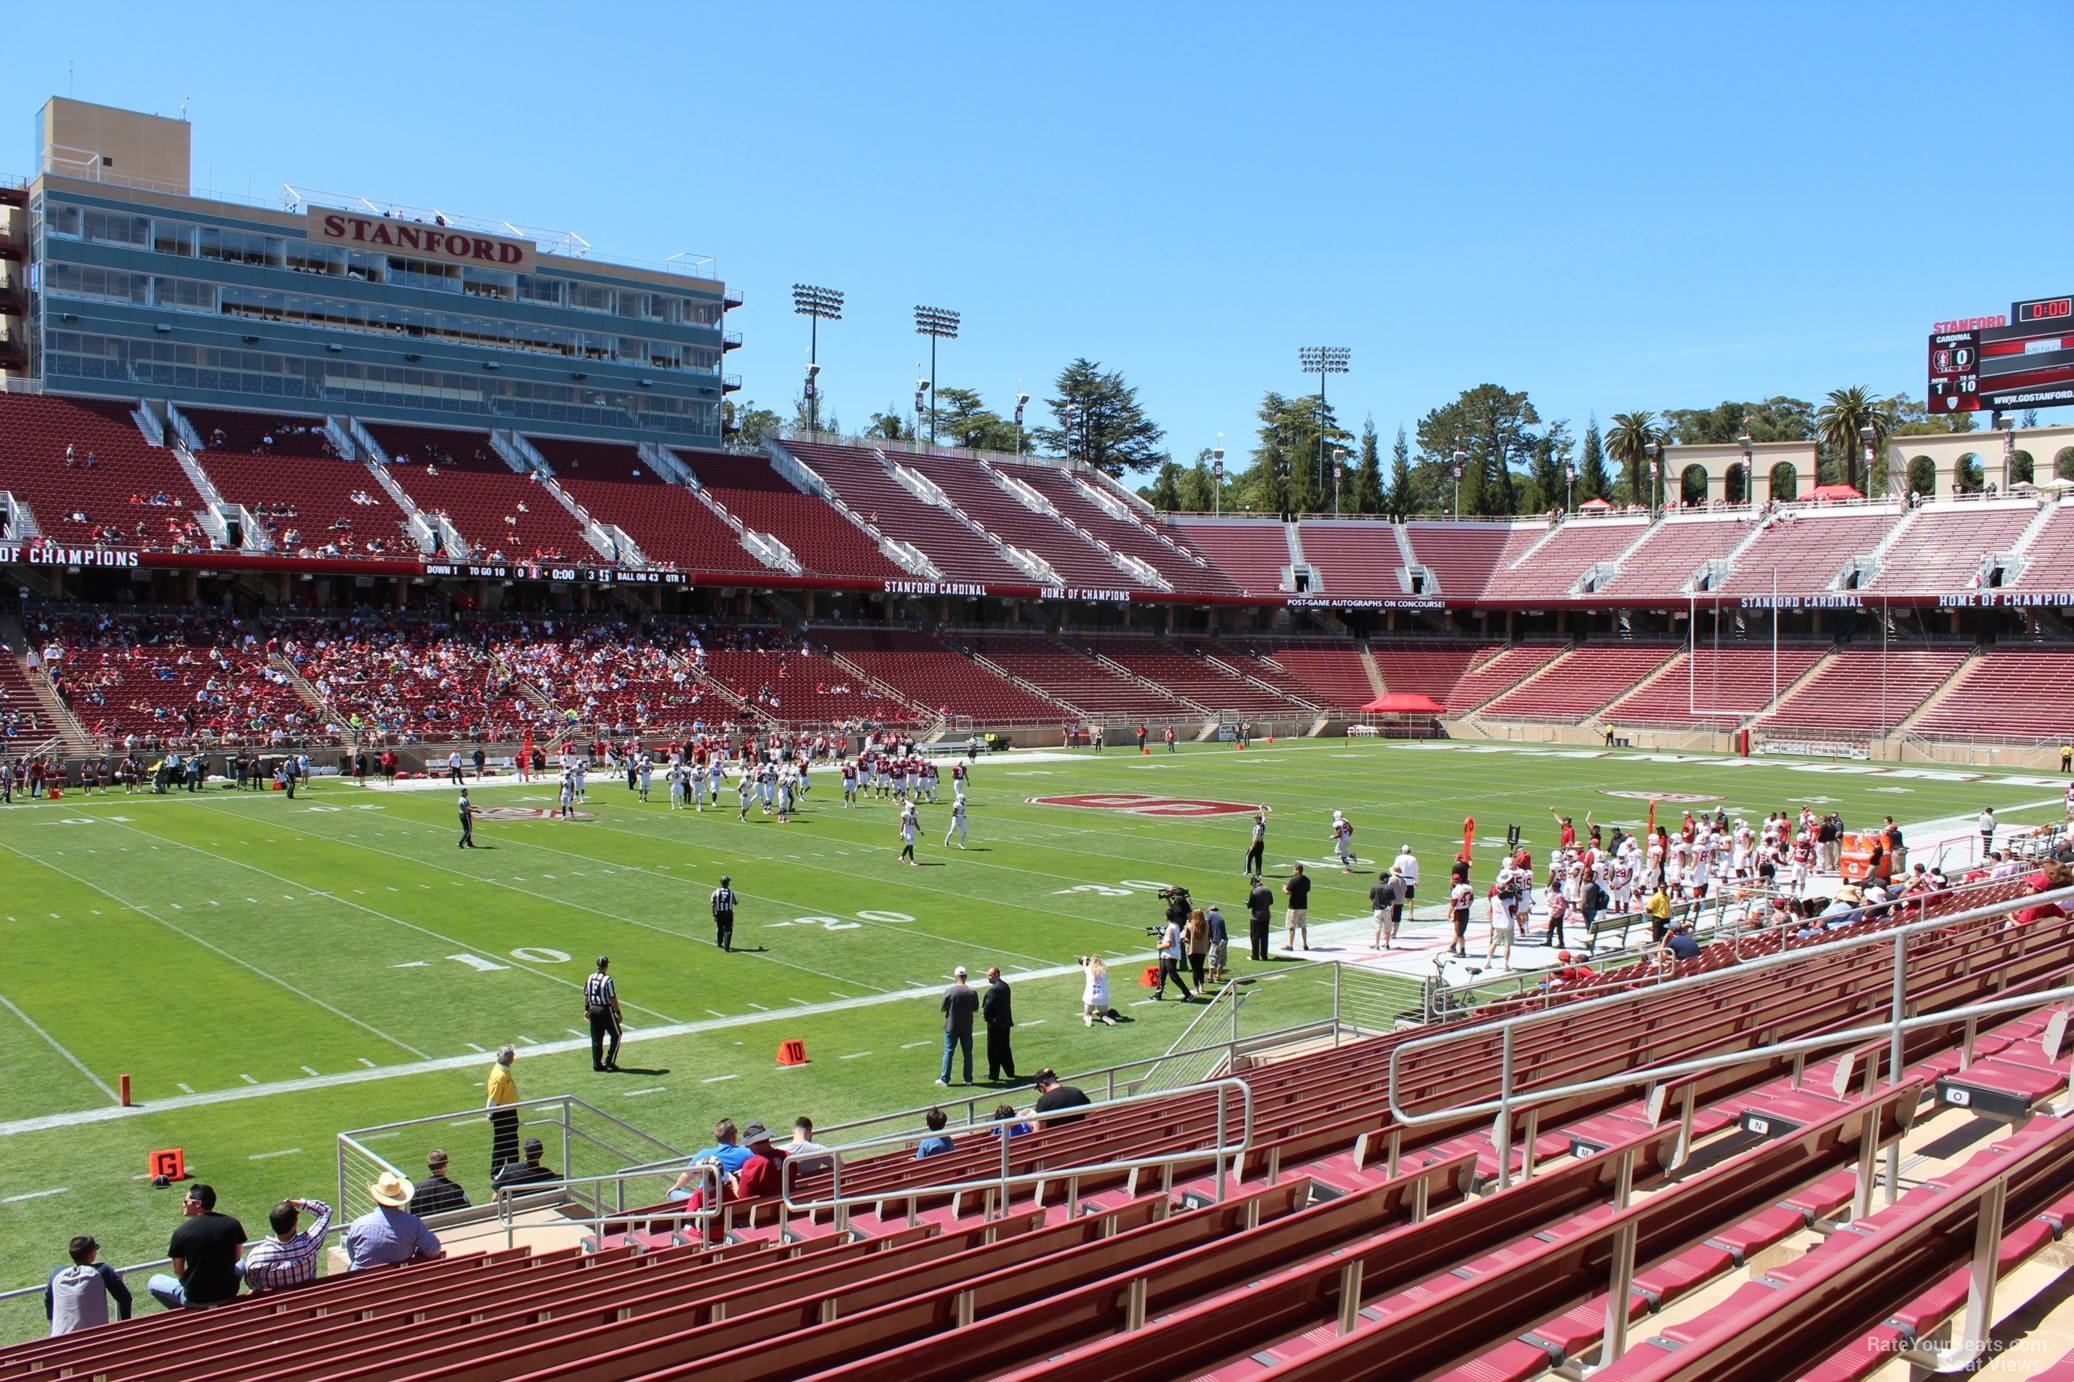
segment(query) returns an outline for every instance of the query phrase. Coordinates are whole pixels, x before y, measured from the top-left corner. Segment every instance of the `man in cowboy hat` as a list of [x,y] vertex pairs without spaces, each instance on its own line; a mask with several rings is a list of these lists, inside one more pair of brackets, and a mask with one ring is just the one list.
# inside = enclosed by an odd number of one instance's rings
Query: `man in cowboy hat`
[[411,1181],[395,1171],[386,1171],[367,1187],[377,1207],[351,1222],[343,1236],[351,1272],[371,1267],[440,1257],[444,1254],[436,1234],[417,1216],[406,1210],[416,1190]]

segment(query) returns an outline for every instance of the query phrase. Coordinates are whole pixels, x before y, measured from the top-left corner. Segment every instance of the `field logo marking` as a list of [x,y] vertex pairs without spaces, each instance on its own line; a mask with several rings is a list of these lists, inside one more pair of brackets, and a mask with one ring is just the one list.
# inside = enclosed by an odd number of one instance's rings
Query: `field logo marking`
[[1721,794],[1709,794],[1682,792],[1665,792],[1638,790],[1601,789],[1601,794],[1624,799],[1681,804],[1694,804],[1720,801],[1724,799]]
[[1095,793],[1029,797],[1025,799],[1027,804],[1069,807],[1083,809],[1120,811],[1142,816],[1192,818],[1261,813],[1270,809],[1264,805],[1130,793]]

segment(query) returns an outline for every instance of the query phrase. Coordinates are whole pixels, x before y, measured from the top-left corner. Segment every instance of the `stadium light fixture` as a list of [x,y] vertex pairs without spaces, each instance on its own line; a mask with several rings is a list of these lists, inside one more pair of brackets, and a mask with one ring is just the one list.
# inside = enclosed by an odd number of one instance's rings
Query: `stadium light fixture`
[[1341,492],[1346,452],[1343,448],[1335,447],[1332,452],[1333,462],[1334,496],[1334,516],[1339,518],[1341,510]]
[[1019,390],[1017,394],[1014,415],[1014,423],[1016,430],[1016,456],[1018,461],[1022,459],[1023,451],[1023,438],[1025,415],[1025,409],[1030,400],[1030,394]]
[[[914,407],[916,435],[920,433],[923,409],[928,405],[928,395],[930,391],[930,381],[924,377],[918,377],[915,384]],[[918,361],[918,372],[921,367]]]
[[1468,453],[1463,450],[1457,450],[1452,453],[1451,473],[1453,482],[1453,518],[1459,520],[1460,487],[1464,469],[1464,465],[1468,458]]
[[1577,468],[1574,462],[1565,464],[1566,499],[1565,510],[1566,515],[1574,513],[1574,487],[1577,476]]
[[841,319],[845,295],[841,290],[796,283],[792,289],[795,313],[810,318],[810,358],[805,390],[809,416],[809,430],[818,434],[818,323],[822,320],[836,321]]
[[961,320],[961,313],[955,310],[917,305],[914,309],[915,330],[917,334],[927,337],[931,340],[928,383],[930,387],[929,412],[929,441],[933,446],[936,440],[936,413],[934,393],[938,341],[957,339]]
[[1322,488],[1324,461],[1324,426],[1326,398],[1326,376],[1349,373],[1351,349],[1343,346],[1317,346],[1298,348],[1300,372],[1318,375],[1319,383],[1315,419],[1318,431],[1318,443],[1314,482],[1315,487]]
[[1662,511],[1661,492],[1661,463],[1659,459],[1659,445],[1654,442],[1645,443],[1644,452],[1647,459],[1654,494],[1653,511],[1658,513]]

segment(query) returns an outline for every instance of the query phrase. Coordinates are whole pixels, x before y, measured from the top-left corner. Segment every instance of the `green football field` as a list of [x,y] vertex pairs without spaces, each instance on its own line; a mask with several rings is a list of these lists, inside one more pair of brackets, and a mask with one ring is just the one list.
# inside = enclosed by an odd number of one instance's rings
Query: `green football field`
[[[646,805],[610,776],[592,776],[586,820],[484,820],[476,852],[458,850],[451,791],[376,791],[326,779],[292,802],[273,792],[74,797],[0,810],[1,1061],[7,1073],[0,1125],[0,1288],[40,1284],[73,1233],[93,1232],[119,1265],[162,1256],[178,1204],[142,1178],[150,1151],[174,1147],[255,1235],[279,1197],[333,1197],[337,1131],[480,1108],[488,1053],[511,1041],[523,1097],[571,1093],[681,1149],[705,1145],[718,1116],[785,1127],[801,1112],[824,1124],[933,1102],[940,1046],[937,996],[952,966],[1002,966],[1016,986],[1018,1066],[1086,1070],[1163,1052],[1199,1009],[1147,999],[1137,982],[1163,883],[1183,883],[1242,923],[1240,871],[1251,813],[1146,815],[1144,797],[1271,808],[1268,868],[1277,884],[1293,859],[1324,861],[1331,809],[1349,812],[1364,859],[1410,841],[1439,879],[1470,815],[1484,841],[1518,823],[1531,843],[1551,838],[1550,806],[1605,821],[1639,822],[1649,797],[1680,792],[1751,816],[1813,800],[1863,824],[1890,812],[1906,823],[1969,817],[1991,801],[2011,824],[2059,816],[2059,782],[2050,777],[1471,745],[1391,746],[1332,742],[996,757],[974,768],[970,850],[943,849],[948,806],[923,807],[922,868],[902,866],[890,802],[843,810],[837,776],[817,771],[811,805],[789,824],[722,811],[672,813],[660,782]],[[630,1028],[619,1075],[591,1072],[580,988],[598,953],[609,953]],[[1081,1028],[1076,955],[1108,954],[1120,1026]],[[1361,917],[1373,874],[1317,870],[1315,921]],[[489,1138],[478,1115],[441,1133],[457,1180],[481,1197]],[[705,898],[725,872],[743,896],[736,955],[715,949]],[[480,806],[545,809],[549,790],[512,784],[475,789]],[[0,1339],[38,1332],[41,1310],[19,1302],[0,1313]],[[429,1134],[391,1143],[405,1170],[421,1168]],[[784,1039],[803,1040],[810,1063],[781,1069],[775,1055]],[[114,1113],[119,1076],[129,1075],[138,1109]],[[1097,798],[1075,806],[1027,800],[1069,794]]]

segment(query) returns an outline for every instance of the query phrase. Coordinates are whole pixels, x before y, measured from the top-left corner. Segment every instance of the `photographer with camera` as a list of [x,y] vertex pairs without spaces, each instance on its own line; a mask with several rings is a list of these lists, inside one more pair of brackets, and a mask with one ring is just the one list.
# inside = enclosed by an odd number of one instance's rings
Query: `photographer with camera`
[[1167,903],[1166,920],[1160,928],[1148,928],[1148,934],[1155,935],[1158,941],[1158,981],[1155,991],[1155,1000],[1163,1000],[1166,986],[1170,979],[1180,991],[1183,1003],[1194,1002],[1194,996],[1181,976],[1181,967],[1186,957],[1183,929],[1189,919],[1192,908],[1188,891],[1180,887],[1168,887],[1157,894]]

